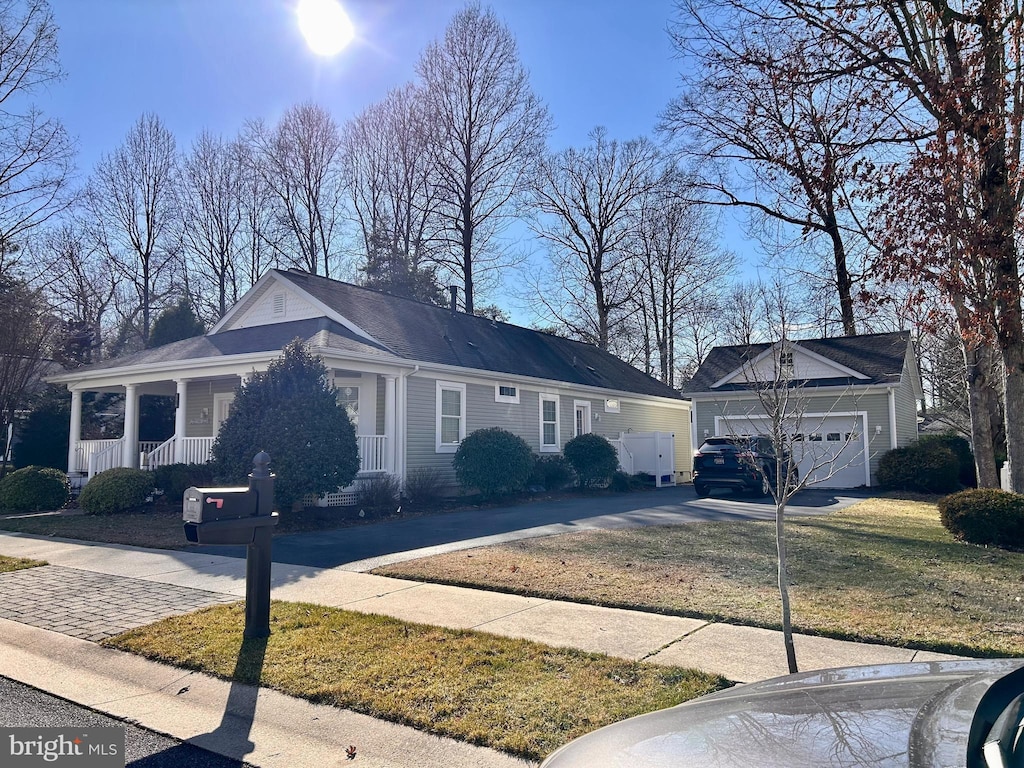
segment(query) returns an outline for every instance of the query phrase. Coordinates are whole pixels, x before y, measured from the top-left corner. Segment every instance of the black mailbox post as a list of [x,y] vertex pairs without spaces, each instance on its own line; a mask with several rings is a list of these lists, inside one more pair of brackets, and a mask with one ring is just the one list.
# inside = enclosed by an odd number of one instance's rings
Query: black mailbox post
[[245,638],[260,638],[269,636],[269,613],[270,601],[272,529],[279,521],[279,514],[273,511],[273,489],[275,476],[269,471],[270,456],[262,451],[254,457],[254,470],[249,476],[249,487],[223,488],[188,488],[183,497],[183,518],[186,541],[208,545],[247,545],[246,572]]

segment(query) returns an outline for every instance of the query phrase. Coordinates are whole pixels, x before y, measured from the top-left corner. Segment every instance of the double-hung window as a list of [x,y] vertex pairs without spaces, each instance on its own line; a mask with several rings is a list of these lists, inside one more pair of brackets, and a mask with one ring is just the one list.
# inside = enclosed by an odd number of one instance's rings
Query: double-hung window
[[465,436],[466,432],[466,384],[438,381],[436,385],[436,451],[443,453],[454,453]]
[[559,403],[558,396],[554,395],[540,394],[540,452],[557,452],[559,448]]

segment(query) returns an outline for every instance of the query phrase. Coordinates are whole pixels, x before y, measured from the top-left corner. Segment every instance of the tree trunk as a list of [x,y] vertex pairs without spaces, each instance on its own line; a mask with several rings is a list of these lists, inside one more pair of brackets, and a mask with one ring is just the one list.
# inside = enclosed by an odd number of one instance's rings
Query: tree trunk
[[827,231],[832,241],[835,271],[844,336],[856,336],[856,328],[852,292],[853,280],[848,268],[843,239],[837,223],[831,215],[825,222]]
[[987,377],[985,361],[978,348],[968,349],[965,343],[965,354],[969,394],[972,440],[976,465],[978,486],[982,488],[996,488],[1000,486],[998,471],[995,458],[995,446],[992,425],[991,414],[998,411],[998,397]]
[[778,560],[778,583],[782,608],[782,615],[783,637],[788,667],[790,674],[799,672],[797,663],[793,638],[788,587],[788,577],[784,521],[785,508],[784,504],[776,504],[776,536]]

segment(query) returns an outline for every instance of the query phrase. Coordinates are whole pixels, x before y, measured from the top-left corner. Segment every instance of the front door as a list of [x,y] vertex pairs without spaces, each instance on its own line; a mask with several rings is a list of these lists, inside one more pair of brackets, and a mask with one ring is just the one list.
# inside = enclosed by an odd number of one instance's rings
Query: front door
[[591,432],[591,407],[589,402],[584,403],[576,402],[575,407],[575,421],[574,430],[575,436],[586,434]]
[[213,436],[216,437],[219,433],[222,424],[228,418],[235,395],[232,391],[231,393],[218,393],[214,394],[213,429]]

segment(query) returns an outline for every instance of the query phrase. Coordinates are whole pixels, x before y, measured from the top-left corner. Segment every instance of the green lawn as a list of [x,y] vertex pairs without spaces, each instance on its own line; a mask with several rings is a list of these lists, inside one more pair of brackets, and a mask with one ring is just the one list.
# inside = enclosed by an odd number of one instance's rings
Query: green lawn
[[605,724],[681,702],[728,685],[722,678],[686,669],[657,666],[470,631],[451,630],[307,604],[273,602],[270,639],[243,643],[243,605],[220,606],[173,618],[107,640],[104,644],[224,678],[271,687],[289,694],[337,706],[532,759],[540,759],[561,744]]
[[[940,524],[935,504],[929,502],[874,498],[827,516],[793,519],[787,522],[793,620],[798,631],[851,639],[980,656],[1024,654],[1024,554],[957,543]],[[376,569],[377,574],[495,589],[503,591],[775,628],[780,625],[773,522],[717,522],[555,536],[433,557]]]

